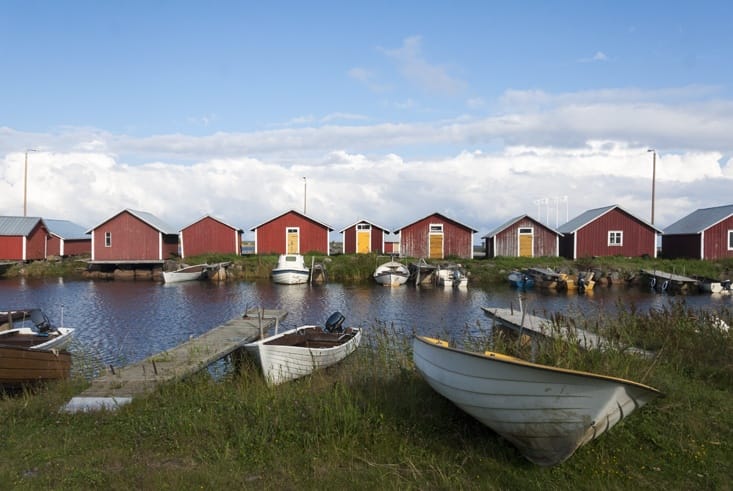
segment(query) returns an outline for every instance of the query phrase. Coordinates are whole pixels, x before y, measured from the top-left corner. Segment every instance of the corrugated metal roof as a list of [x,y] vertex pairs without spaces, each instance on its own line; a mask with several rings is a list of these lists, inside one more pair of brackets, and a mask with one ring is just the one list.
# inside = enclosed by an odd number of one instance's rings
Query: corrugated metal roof
[[204,216],[185,226],[180,230],[182,231],[190,227],[207,218],[209,218],[222,224],[234,230],[239,232],[243,232],[243,229],[232,225],[221,220],[211,215],[204,215]]
[[329,232],[335,230],[331,226],[317,220],[311,217],[292,209],[291,210],[276,216],[250,229],[250,231],[254,231],[259,228],[270,222],[275,220],[289,213],[294,213],[299,215],[320,225],[328,229]]
[[65,240],[91,239],[89,235],[86,233],[86,229],[83,227],[67,220],[44,219],[44,222],[48,228],[49,232]]
[[579,229],[603,215],[614,209],[618,209],[662,234],[662,230],[625,210],[617,205],[611,205],[609,206],[588,210],[579,215],[558,228],[558,231],[562,234],[569,234],[574,233]]
[[470,230],[474,233],[479,232],[476,229],[458,221],[450,218],[440,213],[436,212],[414,221],[404,226],[397,229],[392,232],[394,234],[398,234],[401,230],[421,221],[433,216],[439,216],[446,220],[448,220]]
[[40,217],[26,217],[2,216],[0,219],[0,236],[26,236],[30,234],[35,226],[42,220]]
[[388,229],[368,220],[364,219],[360,219],[352,224],[340,230],[340,233],[343,233],[348,229],[362,223],[366,223],[371,225],[376,228],[380,229],[388,233],[389,233],[389,229]]
[[551,231],[559,235],[563,235],[561,233],[551,227],[541,223],[541,222],[526,214],[513,218],[496,228],[491,231],[487,234],[482,237],[482,239],[486,239],[491,238],[495,236],[504,230],[523,219],[527,218],[541,225]]
[[129,209],[125,209],[109,217],[88,230],[87,233],[91,233],[95,229],[122,213],[127,212],[131,214],[154,228],[160,232],[167,235],[178,235],[178,231],[151,213]]
[[699,209],[668,226],[664,231],[664,235],[694,234],[700,233],[733,215],[733,204],[723,206]]

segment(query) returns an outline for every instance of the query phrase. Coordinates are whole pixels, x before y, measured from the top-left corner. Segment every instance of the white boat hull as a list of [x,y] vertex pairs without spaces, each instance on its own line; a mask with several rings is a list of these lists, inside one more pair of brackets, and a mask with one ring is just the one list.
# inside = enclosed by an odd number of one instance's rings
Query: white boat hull
[[400,262],[394,261],[390,261],[377,267],[373,275],[376,282],[381,285],[388,286],[399,286],[405,284],[408,280],[410,275],[409,268]]
[[272,275],[272,282],[280,284],[302,284],[308,282],[309,275],[309,271],[297,271],[287,270],[283,271],[273,270]]
[[165,283],[173,283],[180,282],[197,280],[202,277],[203,272],[195,272],[191,273],[181,272],[174,272],[163,272],[163,278]]
[[352,328],[354,334],[346,341],[341,344],[325,348],[314,348],[273,344],[277,339],[290,334],[319,330],[317,326],[303,326],[252,343],[246,344],[245,348],[259,363],[268,385],[275,385],[309,375],[315,371],[331,366],[341,361],[356,350],[360,343],[362,334],[361,330]]
[[272,281],[279,284],[286,284],[290,285],[307,283],[310,276],[310,272],[309,268],[305,266],[305,260],[303,256],[298,254],[283,254],[279,256],[277,265],[271,272]]
[[[48,339],[44,343],[35,344],[27,349],[36,350],[63,350],[67,348],[73,337],[74,328],[58,327],[46,334],[42,336]],[[3,345],[3,339],[8,339],[19,336],[33,336],[39,339],[42,335],[28,327],[22,327],[0,332],[0,345]]]
[[447,347],[447,343],[430,338],[416,337],[413,346],[414,361],[417,368],[430,386],[457,406],[505,438],[519,449],[525,458],[538,465],[549,466],[563,462],[581,446],[601,435],[631,413],[660,394],[656,389],[630,381],[588,373],[543,366],[495,353],[479,354]]

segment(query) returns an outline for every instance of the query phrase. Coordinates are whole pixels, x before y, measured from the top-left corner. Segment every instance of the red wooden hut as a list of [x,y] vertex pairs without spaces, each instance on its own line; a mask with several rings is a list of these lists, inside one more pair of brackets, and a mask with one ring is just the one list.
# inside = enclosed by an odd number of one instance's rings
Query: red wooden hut
[[559,240],[562,234],[526,214],[514,218],[501,225],[482,237],[485,243],[486,257],[506,256],[515,257],[546,257],[559,255]]
[[586,211],[557,229],[562,235],[560,239],[560,255],[569,259],[598,256],[614,256],[637,257],[642,256],[657,257],[657,237],[663,232],[656,227],[634,216],[617,205],[613,205]]
[[291,210],[250,229],[255,233],[255,254],[303,254],[309,252],[314,252],[329,255],[329,233],[334,230],[329,226],[294,210]]
[[49,233],[47,247],[47,256],[59,256],[63,257],[68,256],[89,255],[91,252],[91,237],[86,233],[86,229],[82,226],[66,220],[45,219],[44,221],[48,228]]
[[667,227],[662,237],[662,253],[665,258],[691,258],[709,260],[715,260],[727,258],[733,258],[733,205],[727,205],[710,208],[699,209]]
[[446,217],[438,213],[434,213],[394,231],[394,234],[400,233],[400,256],[433,259],[443,259],[450,256],[467,259],[473,259],[473,236],[478,230]]
[[231,254],[240,255],[243,230],[228,224],[211,216],[207,215],[180,230],[180,250],[182,258],[210,253]]
[[44,260],[47,256],[47,244],[48,228],[42,219],[38,217],[19,217],[8,216],[0,218],[0,260],[21,261]]
[[385,235],[390,233],[388,230],[367,220],[362,219],[345,228],[340,231],[343,235],[343,251],[345,254],[366,253],[376,253],[381,254],[386,252],[385,245]]
[[100,223],[88,231],[92,238],[92,262],[162,262],[178,253],[178,233],[173,228],[150,213],[126,209]]

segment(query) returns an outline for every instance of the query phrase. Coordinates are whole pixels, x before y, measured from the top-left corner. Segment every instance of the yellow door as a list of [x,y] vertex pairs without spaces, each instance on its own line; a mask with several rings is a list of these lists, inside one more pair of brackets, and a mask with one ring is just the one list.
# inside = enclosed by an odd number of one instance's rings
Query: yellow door
[[362,231],[357,231],[357,237],[356,252],[361,254],[365,254],[370,252],[370,243],[371,235],[369,230]]
[[287,246],[286,254],[299,254],[299,233],[298,229],[288,229],[287,234],[287,241],[286,248]]
[[443,259],[443,234],[429,234],[429,259]]
[[519,257],[532,257],[533,255],[532,247],[533,237],[531,234],[519,234]]

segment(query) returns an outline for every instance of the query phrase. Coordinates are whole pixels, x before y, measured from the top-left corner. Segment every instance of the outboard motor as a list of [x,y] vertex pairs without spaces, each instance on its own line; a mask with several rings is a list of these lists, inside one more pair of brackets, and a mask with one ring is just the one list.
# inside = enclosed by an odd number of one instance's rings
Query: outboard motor
[[325,331],[331,333],[339,333],[343,332],[343,323],[345,319],[344,315],[337,311],[332,314],[327,320],[325,326]]
[[34,324],[39,333],[45,334],[54,329],[50,322],[46,316],[41,310],[37,309],[30,310],[30,319]]

